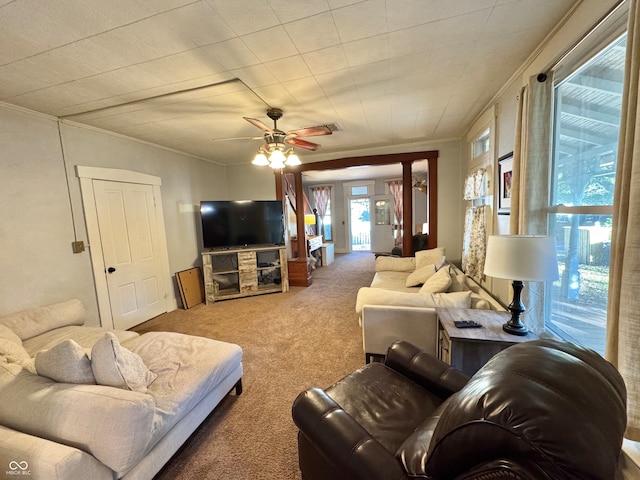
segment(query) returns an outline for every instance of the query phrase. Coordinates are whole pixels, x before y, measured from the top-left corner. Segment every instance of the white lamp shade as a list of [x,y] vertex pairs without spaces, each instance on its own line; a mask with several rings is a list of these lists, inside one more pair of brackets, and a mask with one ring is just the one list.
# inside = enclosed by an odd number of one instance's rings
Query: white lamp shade
[[488,276],[499,278],[523,281],[553,281],[559,279],[555,238],[547,236],[511,235],[493,235],[488,238],[485,261],[484,272]]

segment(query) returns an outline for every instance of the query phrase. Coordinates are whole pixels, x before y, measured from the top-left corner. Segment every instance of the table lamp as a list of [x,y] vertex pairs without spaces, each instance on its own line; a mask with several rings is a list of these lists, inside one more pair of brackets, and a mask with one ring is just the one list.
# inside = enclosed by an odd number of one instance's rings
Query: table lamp
[[526,311],[521,299],[521,292],[523,288],[523,281],[553,281],[559,279],[555,238],[547,236],[521,235],[491,235],[488,239],[485,261],[484,274],[493,277],[513,280],[513,299],[508,308],[512,315],[510,320],[503,325],[503,330],[511,334],[524,336],[528,331],[519,317]]

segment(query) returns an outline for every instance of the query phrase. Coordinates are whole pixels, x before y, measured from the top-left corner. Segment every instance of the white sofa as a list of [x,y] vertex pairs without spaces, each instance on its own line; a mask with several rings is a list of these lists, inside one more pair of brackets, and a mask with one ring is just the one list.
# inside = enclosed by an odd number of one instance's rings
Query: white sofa
[[[476,308],[504,311],[504,307],[475,281],[467,276],[454,265],[446,262],[445,252],[443,248],[416,252],[416,257],[380,256],[376,258],[376,272],[370,286],[361,288],[357,293],[356,307],[363,334],[363,347],[367,364],[373,356],[384,356],[392,343],[398,340],[408,340],[432,355],[436,355],[438,331],[435,307]],[[436,283],[430,290],[427,282]]]
[[[152,332],[141,335],[128,331],[108,330],[84,326],[85,312],[80,300],[69,301],[0,317],[0,463],[7,474],[46,480],[78,480],[151,479],[225,396],[234,389],[240,395],[242,388],[242,350],[238,345],[170,332]],[[76,371],[95,374],[96,381],[69,383],[52,379],[67,376]],[[125,384],[118,387],[106,385],[105,368],[110,367],[111,353],[114,359],[113,372],[124,379]],[[78,355],[70,360],[68,355],[53,355],[69,345],[79,345]],[[133,383],[133,375],[144,371],[142,384]],[[67,363],[56,364],[63,356]],[[90,373],[81,370],[88,365]]]

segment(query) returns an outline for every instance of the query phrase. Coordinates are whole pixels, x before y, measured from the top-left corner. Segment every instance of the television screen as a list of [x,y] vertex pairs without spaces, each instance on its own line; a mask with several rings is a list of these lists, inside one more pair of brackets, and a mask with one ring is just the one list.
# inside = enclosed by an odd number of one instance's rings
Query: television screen
[[266,245],[284,245],[284,224],[282,202],[277,200],[271,201],[201,201],[201,212],[203,243],[204,249],[227,248]]

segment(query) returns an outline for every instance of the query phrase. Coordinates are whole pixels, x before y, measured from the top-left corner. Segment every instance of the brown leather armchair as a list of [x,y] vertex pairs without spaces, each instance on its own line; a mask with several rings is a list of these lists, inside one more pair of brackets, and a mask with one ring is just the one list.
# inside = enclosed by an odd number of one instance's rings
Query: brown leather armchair
[[626,390],[623,380],[615,368],[595,352],[564,342],[549,340],[538,340],[512,346],[495,356],[471,378],[404,341],[393,343],[384,363],[371,363],[350,374],[327,389],[312,388],[300,394],[293,404],[292,415],[298,429],[299,465],[304,479],[410,479],[453,480],[483,479],[557,480],[614,479],[626,423]]

